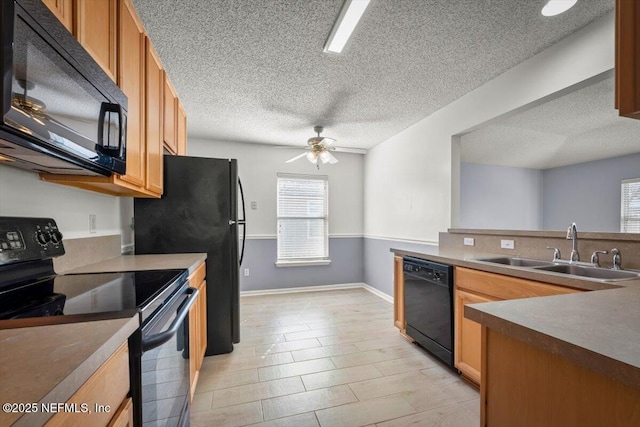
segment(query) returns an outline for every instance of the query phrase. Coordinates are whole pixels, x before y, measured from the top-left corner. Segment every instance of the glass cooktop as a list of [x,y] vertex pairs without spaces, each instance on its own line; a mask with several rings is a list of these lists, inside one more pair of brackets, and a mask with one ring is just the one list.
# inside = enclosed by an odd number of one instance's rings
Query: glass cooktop
[[145,319],[169,297],[185,283],[187,276],[187,270],[155,270],[137,272],[58,275],[39,279],[7,291],[0,291],[0,319],[9,319],[58,315],[86,314],[135,310],[139,311],[142,317],[141,322]]

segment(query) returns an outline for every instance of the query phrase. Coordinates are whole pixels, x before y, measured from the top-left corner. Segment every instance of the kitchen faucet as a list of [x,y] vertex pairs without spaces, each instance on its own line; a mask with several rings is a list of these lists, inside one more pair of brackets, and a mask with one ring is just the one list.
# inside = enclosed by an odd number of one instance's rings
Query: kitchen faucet
[[575,262],[579,261],[579,253],[577,248],[578,242],[577,228],[575,223],[572,223],[569,227],[567,231],[566,240],[572,240],[572,250],[570,254],[570,262]]
[[621,256],[620,251],[616,248],[615,248],[611,250],[611,254],[613,255],[613,261],[612,259],[613,264],[612,269],[616,270],[620,270],[621,268]]

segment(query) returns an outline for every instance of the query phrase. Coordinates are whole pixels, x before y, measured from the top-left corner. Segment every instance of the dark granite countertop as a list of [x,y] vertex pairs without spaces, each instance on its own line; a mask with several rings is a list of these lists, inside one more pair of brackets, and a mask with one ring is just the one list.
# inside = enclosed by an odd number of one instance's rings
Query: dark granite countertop
[[420,253],[391,249],[398,256],[406,255],[463,267],[580,289],[594,291],[561,295],[473,304],[465,306],[465,317],[529,344],[560,355],[577,364],[634,387],[640,388],[640,279],[615,282],[601,282],[554,273],[477,261],[475,259],[496,255],[450,250],[442,250],[435,246]]

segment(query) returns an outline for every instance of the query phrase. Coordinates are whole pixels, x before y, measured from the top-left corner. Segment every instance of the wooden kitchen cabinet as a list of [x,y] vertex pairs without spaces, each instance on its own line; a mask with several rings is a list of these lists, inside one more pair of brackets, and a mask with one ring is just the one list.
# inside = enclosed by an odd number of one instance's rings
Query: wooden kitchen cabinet
[[578,426],[634,427],[640,425],[640,388],[634,387],[577,364],[554,351],[548,351],[495,330],[483,326],[483,360],[486,378],[481,387],[481,426],[500,427]]
[[69,31],[69,32],[73,32],[73,0],[42,0],[45,5],[51,10],[58,19]]
[[616,0],[616,19],[615,76],[615,106],[619,111],[619,115],[640,120],[640,2],[631,0]]
[[[103,426],[107,425],[122,426],[133,425],[133,416],[131,399],[127,397],[130,388],[129,373],[129,354],[127,342],[124,342],[71,397],[66,403],[76,404],[78,411],[58,412],[45,424],[46,427],[91,426]],[[82,405],[87,405],[88,412],[81,412]],[[99,404],[103,411],[97,410]]]
[[[126,174],[114,174],[109,177],[93,176],[39,174],[42,180],[117,196],[160,198],[163,192],[163,147],[170,147],[166,150],[172,154],[186,155],[186,114],[170,83],[157,54],[131,1],[127,0],[73,0],[68,0],[70,5],[76,4],[75,14],[71,14],[72,9],[69,5],[71,20],[75,25],[75,36],[107,74],[115,80],[128,99],[127,122]],[[58,4],[60,11],[66,8],[60,0],[46,2],[50,8]],[[165,104],[174,106],[170,111],[166,111]],[[170,94],[165,98],[166,87]]]
[[406,322],[404,310],[404,285],[403,262],[403,258],[399,256],[394,256],[394,324],[399,329],[402,334],[406,334]]
[[156,194],[161,195],[163,191],[163,123],[162,119],[163,115],[163,106],[164,72],[159,58],[148,36],[146,39],[146,100],[145,104],[146,116],[146,160],[147,172],[145,182],[145,188],[151,192]]
[[206,283],[205,279],[206,271],[206,264],[202,263],[191,275],[189,278],[190,287],[196,288],[199,292],[198,299],[191,308],[189,314],[189,343],[190,365],[190,398],[193,399],[196,387],[207,346],[207,312]]
[[164,116],[163,120],[164,130],[163,138],[164,142],[164,147],[169,153],[174,154],[178,153],[177,117],[178,101],[176,93],[165,71],[164,76],[164,92],[163,96],[164,100],[164,104],[163,112]]
[[177,155],[183,155],[183,156],[187,154],[187,118],[186,113],[182,104],[178,98],[177,103]]
[[74,24],[74,34],[76,38],[94,59],[103,69],[111,79],[117,82],[117,0],[75,0]]
[[455,367],[467,378],[477,384],[482,384],[483,375],[481,361],[481,326],[477,323],[464,317],[464,305],[492,301],[555,295],[581,292],[581,290],[481,271],[460,267],[455,267],[454,278],[454,353]]
[[455,289],[454,296],[454,323],[455,327],[454,340],[454,365],[464,376],[477,384],[481,384],[481,325],[464,317],[464,305],[498,300],[497,299],[474,294],[460,289]]
[[[80,176],[41,174],[40,179],[53,182],[117,196],[144,197],[159,198],[162,193],[163,180],[162,173],[161,109],[162,89],[160,76],[162,72],[160,63],[155,52],[148,54],[147,38],[143,25],[130,0],[119,0],[118,38],[119,42],[118,55],[118,84],[128,99],[127,124],[126,175],[114,174],[110,177],[96,176]],[[152,94],[147,94],[147,88],[152,88]],[[148,65],[152,67],[151,71],[146,70]],[[154,81],[148,82],[148,77]]]

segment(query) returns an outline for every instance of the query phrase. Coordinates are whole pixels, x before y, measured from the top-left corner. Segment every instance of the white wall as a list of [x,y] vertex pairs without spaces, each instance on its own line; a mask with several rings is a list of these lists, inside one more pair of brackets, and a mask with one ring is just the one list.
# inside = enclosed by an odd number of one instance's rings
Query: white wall
[[[121,233],[119,202],[118,198],[93,192],[41,181],[37,174],[0,164],[0,216],[47,217],[53,218],[66,238],[75,238],[117,234]],[[97,234],[89,234],[89,214],[97,214]]]
[[543,171],[535,169],[464,163],[460,164],[460,228],[471,228],[525,230],[537,230],[542,229],[543,221]]
[[[332,165],[320,165],[320,170],[303,158],[287,165],[286,160],[300,153],[302,148],[278,149],[268,145],[217,141],[188,138],[188,155],[195,156],[238,159],[239,174],[243,184],[247,211],[248,237],[276,237],[276,181],[278,172],[329,176],[329,236],[363,236],[363,155],[347,153],[334,153],[339,163]],[[257,210],[251,210],[250,205],[252,201],[257,202]]]
[[614,18],[612,13],[601,18],[535,56],[515,67],[371,149],[365,156],[365,237],[378,237],[435,242],[438,238],[438,233],[458,224],[457,203],[452,203],[458,196],[458,174],[451,174],[457,167],[452,161],[457,152],[452,146],[452,137],[497,118],[544,101],[546,97],[556,96],[567,88],[612,69],[614,62]]

